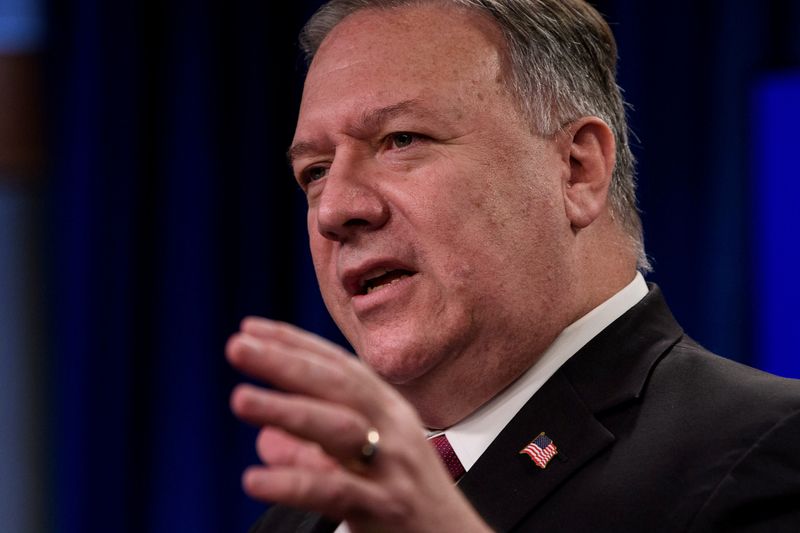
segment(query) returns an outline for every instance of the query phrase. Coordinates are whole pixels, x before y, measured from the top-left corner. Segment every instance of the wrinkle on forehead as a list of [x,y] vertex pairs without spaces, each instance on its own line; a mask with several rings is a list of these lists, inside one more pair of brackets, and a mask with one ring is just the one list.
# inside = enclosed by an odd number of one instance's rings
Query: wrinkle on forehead
[[[344,70],[361,67],[371,68],[367,59],[355,56],[351,56],[350,60],[335,64],[330,65],[330,67],[318,73],[314,73],[322,76],[334,74],[337,72]],[[318,64],[316,65],[312,63],[312,68],[316,66],[316,70],[323,69]]]

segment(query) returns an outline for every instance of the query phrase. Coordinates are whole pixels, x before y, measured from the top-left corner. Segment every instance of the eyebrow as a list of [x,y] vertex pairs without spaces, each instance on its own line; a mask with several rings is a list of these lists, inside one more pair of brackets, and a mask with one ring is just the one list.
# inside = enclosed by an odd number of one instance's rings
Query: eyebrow
[[[419,109],[419,101],[415,99],[409,99],[387,106],[364,111],[355,122],[351,129],[359,133],[367,132],[376,130],[385,122],[400,115]],[[292,145],[287,152],[286,157],[291,166],[296,159],[311,154],[319,153],[323,151],[318,143],[313,141],[301,141]]]

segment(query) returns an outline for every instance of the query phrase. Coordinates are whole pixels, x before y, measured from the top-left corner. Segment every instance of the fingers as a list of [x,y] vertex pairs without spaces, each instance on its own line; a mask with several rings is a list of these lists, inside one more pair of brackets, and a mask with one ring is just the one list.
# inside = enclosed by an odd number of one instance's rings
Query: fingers
[[263,427],[259,433],[256,448],[260,459],[266,464],[280,466],[291,466],[310,469],[320,472],[329,472],[338,467],[337,463],[324,453],[319,445],[301,440],[276,427]]
[[269,320],[261,317],[246,317],[241,324],[241,331],[248,334],[267,340],[272,339],[293,347],[310,351],[332,359],[351,358],[351,356],[340,347],[319,336],[288,323]]
[[319,442],[327,454],[341,460],[345,460],[357,457],[365,441],[365,436],[370,428],[368,421],[364,416],[344,406],[321,401],[304,396],[296,396],[263,389],[250,385],[240,385],[233,392],[231,398],[232,409],[237,416],[255,425],[262,426],[276,426],[306,441]]
[[308,351],[283,344],[277,340],[260,338],[244,333],[239,333],[232,336],[226,348],[226,353],[231,364],[243,372],[261,380],[269,382],[282,389],[296,391],[308,382],[316,382],[323,378],[329,382],[334,383],[344,375],[337,366],[324,357]]
[[241,371],[255,378],[269,383],[282,390],[346,405],[368,416],[380,414],[377,405],[383,397],[385,389],[376,377],[359,362],[351,357],[344,357],[334,360],[329,353],[322,354],[269,338],[256,337],[247,333],[240,333],[231,337],[226,348],[226,353],[231,364]]
[[276,501],[288,506],[312,510],[334,519],[340,520],[362,516],[380,514],[382,519],[397,524],[404,519],[403,507],[400,503],[392,501],[383,490],[363,479],[344,470],[326,473],[323,480],[321,475],[311,470],[288,467],[250,467],[245,472],[242,479],[245,492],[251,497],[263,501]]

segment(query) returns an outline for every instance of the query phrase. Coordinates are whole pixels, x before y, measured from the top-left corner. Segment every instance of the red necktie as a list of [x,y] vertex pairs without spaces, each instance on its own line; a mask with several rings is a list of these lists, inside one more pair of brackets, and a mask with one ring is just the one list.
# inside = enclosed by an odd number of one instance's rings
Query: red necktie
[[457,482],[465,472],[465,470],[446,437],[444,432],[429,439],[438,453],[451,476],[454,482]]

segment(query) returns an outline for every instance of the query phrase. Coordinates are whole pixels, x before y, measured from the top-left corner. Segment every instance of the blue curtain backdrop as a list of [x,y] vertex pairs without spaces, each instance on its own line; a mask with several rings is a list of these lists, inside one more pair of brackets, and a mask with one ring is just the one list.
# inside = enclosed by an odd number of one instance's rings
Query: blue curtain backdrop
[[[245,465],[255,462],[254,432],[228,414],[228,393],[239,378],[224,362],[222,345],[244,315],[259,314],[289,320],[342,342],[321,304],[306,250],[304,199],[293,183],[283,155],[291,139],[304,66],[295,49],[296,33],[318,2],[250,2],[242,0],[74,0],[64,3],[53,0],[48,5],[47,77],[50,161],[47,230],[51,367],[44,387],[50,407],[50,530],[60,532],[195,532],[244,531],[264,507],[244,498],[238,480]],[[620,44],[620,81],[631,104],[648,250],[656,269],[650,278],[661,285],[684,327],[707,347],[738,360],[758,365],[753,323],[757,235],[753,234],[752,90],[763,77],[800,66],[800,9],[797,2],[709,1],[640,2],[607,0],[595,2],[612,22]]]

